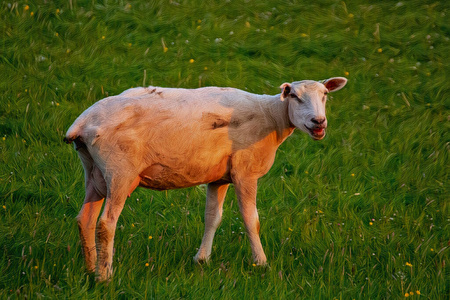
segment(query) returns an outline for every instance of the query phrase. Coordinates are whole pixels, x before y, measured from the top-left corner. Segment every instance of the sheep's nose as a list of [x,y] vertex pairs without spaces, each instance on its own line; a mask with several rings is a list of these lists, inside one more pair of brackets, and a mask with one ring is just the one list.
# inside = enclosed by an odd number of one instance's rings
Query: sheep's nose
[[324,117],[320,117],[316,118],[312,118],[311,121],[312,122],[317,125],[319,125],[323,124],[326,120],[326,118]]

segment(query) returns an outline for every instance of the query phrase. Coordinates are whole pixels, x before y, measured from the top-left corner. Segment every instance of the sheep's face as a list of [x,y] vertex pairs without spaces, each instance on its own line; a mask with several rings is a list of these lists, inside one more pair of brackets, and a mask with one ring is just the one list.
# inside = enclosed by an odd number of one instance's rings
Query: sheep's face
[[328,93],[338,90],[345,86],[347,79],[340,77],[332,78],[320,82],[308,80],[290,83],[285,83],[281,86],[282,92],[280,98],[288,101],[288,109],[289,119],[292,124],[301,130],[309,134],[314,140],[320,140],[324,138],[326,132],[327,124],[325,109]]

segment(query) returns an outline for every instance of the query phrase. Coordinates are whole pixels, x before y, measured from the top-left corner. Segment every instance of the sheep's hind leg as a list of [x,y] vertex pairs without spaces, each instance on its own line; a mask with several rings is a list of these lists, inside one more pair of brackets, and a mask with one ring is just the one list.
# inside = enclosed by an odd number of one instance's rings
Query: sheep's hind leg
[[105,206],[97,225],[97,253],[98,257],[97,274],[96,281],[104,281],[110,278],[112,274],[112,264],[114,240],[115,231],[118,219],[121,213],[134,178],[135,176],[122,176],[119,174],[106,181],[107,181],[108,188]]
[[229,184],[209,183],[207,189],[207,195],[205,213],[205,230],[201,245],[197,253],[194,258],[195,262],[199,263],[208,261],[210,257],[213,240],[215,232],[221,221],[223,208],[223,204]]
[[89,272],[95,272],[97,258],[95,238],[95,234],[96,222],[100,212],[103,203],[104,198],[98,194],[90,183],[86,188],[86,196],[82,207],[76,219],[78,224],[83,253],[86,266],[86,270]]
[[91,157],[85,148],[79,148],[79,155],[85,170],[85,197],[84,202],[80,211],[76,218],[78,225],[82,249],[84,257],[87,272],[95,272],[97,257],[95,237],[95,231],[97,219],[100,213],[106,191],[106,187],[103,176],[98,168],[94,164]]

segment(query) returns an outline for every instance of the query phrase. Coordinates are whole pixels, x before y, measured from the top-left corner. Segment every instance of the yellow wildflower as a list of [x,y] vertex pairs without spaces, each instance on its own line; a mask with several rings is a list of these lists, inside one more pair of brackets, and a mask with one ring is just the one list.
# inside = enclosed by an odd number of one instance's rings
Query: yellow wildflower
[[207,70],[209,69],[206,67],[204,67],[205,72]]
[[306,37],[309,36],[305,33],[301,33],[300,36],[302,37]]
[[356,174],[352,173],[351,176],[354,177],[355,175]]
[[146,263],[145,266],[148,267],[149,265],[149,263]]
[[383,49],[382,51],[382,48],[378,48],[378,51],[377,49],[378,53],[382,53]]
[[33,16],[34,14],[34,12],[30,12],[30,16]]
[[288,229],[289,231],[293,231],[294,230],[289,227]]
[[37,265],[33,268],[38,269],[38,266]]
[[150,240],[153,238],[151,235],[147,238]]
[[3,209],[6,210],[6,206],[4,205],[3,204]]
[[250,24],[247,20],[245,23],[245,26],[248,28],[250,28],[251,25]]
[[420,291],[418,290],[417,289],[416,294],[420,295]]
[[102,37],[103,41],[105,38],[104,34]]
[[194,59],[190,59],[189,61],[190,63],[194,63],[196,61]]
[[409,267],[412,267],[412,264],[408,262],[407,261],[405,265]]
[[128,47],[131,47],[132,45],[132,43],[128,43]]
[[56,102],[56,106],[59,106],[59,104],[60,103]]
[[409,293],[405,293],[405,297],[409,297]]
[[58,31],[57,33],[56,31],[55,36],[57,36],[58,38],[59,34]]
[[373,224],[373,222],[369,222],[369,225],[372,226]]
[[134,223],[132,223],[131,226],[134,227],[135,227]]
[[347,71],[345,71],[344,74],[345,76],[349,76],[349,72]]
[[5,141],[6,139],[6,137],[3,137],[2,140]]
[[349,14],[348,15],[349,18],[353,18],[355,16],[351,13]]
[[29,5],[25,5],[24,9],[25,11],[29,10]]
[[254,263],[251,265],[254,267],[256,267],[256,264]]
[[163,48],[164,53],[166,53],[168,50],[168,48],[166,47]]
[[414,294],[415,293],[411,291],[409,294],[411,295],[409,296],[413,296]]
[[433,252],[434,250],[435,249],[431,248],[430,251]]
[[60,13],[60,9],[56,9],[56,14],[59,14]]

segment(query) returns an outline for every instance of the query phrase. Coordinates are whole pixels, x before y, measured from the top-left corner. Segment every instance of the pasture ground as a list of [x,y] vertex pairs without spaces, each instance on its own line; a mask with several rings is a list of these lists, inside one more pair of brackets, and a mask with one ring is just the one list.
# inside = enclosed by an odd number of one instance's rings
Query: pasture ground
[[[450,297],[449,105],[450,1],[316,1],[183,1],[1,1],[0,79],[0,298],[114,298],[295,299],[446,299]],[[250,249],[232,187],[225,202],[223,221],[217,232],[210,264],[199,266],[192,261],[203,234],[204,187],[161,192],[138,189],[127,202],[119,221],[115,242],[115,275],[108,285],[95,283],[91,275],[85,274],[75,218],[84,197],[82,167],[73,148],[62,142],[63,135],[75,118],[95,101],[133,87],[147,85],[193,88],[201,86],[230,86],[256,93],[277,94],[281,83],[304,79],[320,79],[343,75],[350,80],[345,88],[333,95],[327,106],[329,128],[326,139],[316,142],[297,130],[280,148],[272,170],[260,180],[258,199],[262,242],[271,267],[259,268],[252,265]]]

